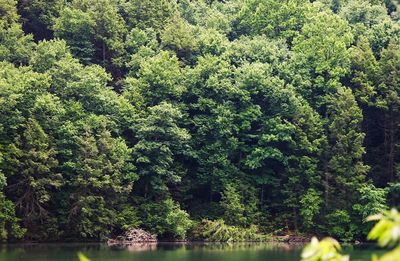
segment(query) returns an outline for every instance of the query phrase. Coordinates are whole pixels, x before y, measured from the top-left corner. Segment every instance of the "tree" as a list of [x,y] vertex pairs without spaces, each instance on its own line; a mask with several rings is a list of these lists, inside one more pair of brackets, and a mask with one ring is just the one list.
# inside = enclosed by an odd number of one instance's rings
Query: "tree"
[[297,74],[291,76],[294,85],[299,88],[298,90],[304,97],[308,99],[314,108],[318,108],[324,104],[324,95],[338,88],[337,82],[348,73],[350,64],[348,52],[348,48],[353,41],[353,36],[347,23],[338,16],[328,12],[320,12],[312,17],[304,26],[301,31],[300,35],[293,40],[293,46],[292,50],[296,53],[293,57],[294,68],[291,70]]
[[257,36],[251,37],[247,36],[243,36],[230,43],[229,47],[223,55],[227,59],[229,59],[230,63],[236,66],[241,66],[247,63],[254,63],[256,62],[266,64],[270,66],[273,73],[279,75],[284,75],[284,73],[287,69],[288,62],[293,54],[290,51],[286,43],[282,40],[271,39],[265,36]]
[[246,222],[244,215],[245,208],[243,204],[242,203],[242,199],[240,195],[236,190],[235,187],[229,184],[226,187],[222,194],[221,201],[221,206],[223,207],[224,211],[224,220],[230,225],[243,226]]
[[207,30],[211,29],[223,34],[228,34],[232,32],[232,25],[235,18],[242,4],[241,1],[231,1],[227,2],[215,1],[200,0],[196,1],[191,1],[186,0],[178,2],[178,9],[183,18],[191,24],[196,25]]
[[164,22],[169,20],[176,12],[176,1],[160,0],[130,0],[123,4],[123,9],[127,22],[131,28],[136,27],[141,29],[145,29],[151,27],[155,29],[156,31],[160,31],[164,26]]
[[170,101],[179,99],[182,94],[185,90],[185,86],[181,85],[182,74],[178,59],[172,52],[162,51],[159,54],[142,61],[138,74],[138,82],[137,80],[138,87],[148,106],[153,106],[165,101]]
[[[16,216],[14,203],[6,198],[3,193],[3,188],[7,185],[6,178],[3,173],[0,172],[0,241],[6,241],[13,238],[18,239],[22,237],[27,230],[21,228],[19,224],[19,220]],[[0,155],[0,162],[2,162],[2,155]]]
[[0,164],[0,235],[3,240],[14,240],[26,230],[26,238],[41,240],[66,238],[96,240],[119,234],[126,229],[140,226],[159,234],[162,238],[183,239],[192,225],[194,234],[204,233],[203,239],[241,240],[262,238],[256,231],[270,233],[277,231],[336,235],[345,240],[362,239],[364,230],[359,219],[387,205],[397,205],[400,183],[399,124],[400,32],[395,2],[388,0],[195,0],[49,0],[0,0],[0,155],[4,159]]
[[[234,101],[239,101],[243,95],[242,91],[236,86],[232,84],[233,75],[232,68],[229,63],[219,57],[208,55],[204,57],[200,58],[196,66],[192,69],[185,72],[185,85],[188,86],[188,90],[183,97],[183,99],[188,109],[189,119],[188,128],[192,135],[193,139],[191,140],[192,154],[195,163],[188,166],[193,175],[196,185],[204,190],[202,193],[202,200],[209,202],[213,202],[214,194],[219,194],[230,179],[238,174],[238,167],[233,161],[236,155],[238,143],[235,135],[237,128],[235,125],[235,105]],[[253,116],[252,111],[248,115]]]
[[[360,198],[359,203],[355,204],[353,208],[359,215],[362,221],[366,220],[369,216],[374,215],[381,213],[386,210],[388,205],[387,202],[388,188],[377,188],[372,184],[367,184],[359,188]],[[361,225],[358,226],[363,227],[362,231],[364,235],[367,235],[372,226],[359,224]],[[359,223],[364,223],[363,221]]]
[[34,47],[33,39],[31,35],[25,35],[19,23],[19,15],[17,14],[16,5],[15,1],[11,0],[0,0],[0,11],[1,15],[0,20],[0,60],[4,61],[8,61],[14,63],[18,65],[22,64],[26,64]]
[[379,54],[381,50],[387,46],[390,40],[396,37],[395,27],[383,3],[378,3],[373,1],[361,0],[356,0],[352,1],[348,1],[339,12],[339,15],[347,21],[348,21],[352,29],[352,32],[356,39],[362,35],[368,39],[375,54]]
[[[329,214],[326,216],[327,228],[331,230],[333,235],[345,240],[351,240],[356,232],[356,226],[352,220],[352,205],[358,203],[358,195],[353,192],[360,189],[366,180],[366,175],[369,170],[369,166],[364,164],[363,157],[365,153],[365,149],[363,145],[365,134],[361,131],[362,113],[356,102],[351,90],[343,86],[334,94],[327,99],[327,119],[328,141],[324,149],[323,172],[324,179],[325,209]],[[333,199],[332,195],[335,195]]]
[[63,183],[63,176],[54,170],[58,163],[55,157],[56,153],[54,146],[48,136],[35,119],[29,118],[25,124],[23,133],[15,139],[14,143],[9,145],[6,149],[3,171],[7,174],[8,180],[7,194],[11,191],[10,196],[15,203],[18,215],[22,217],[23,224],[29,231],[26,237],[33,238],[39,238],[44,231],[37,231],[40,225],[48,223],[51,216],[49,209],[49,204],[55,190],[59,189]]
[[[361,125],[363,117],[362,112],[358,106],[350,89],[346,88],[340,88],[337,93],[328,98],[327,113],[329,121],[328,126],[329,133],[328,140],[330,156],[327,165],[327,179],[324,181],[329,183],[331,178],[337,183],[336,187],[343,196],[343,201],[349,203],[352,201],[349,195],[359,188],[365,181],[366,174],[370,168],[363,163],[363,157],[365,150],[363,143],[365,135],[361,130]],[[337,204],[340,199],[336,195],[334,200]],[[349,205],[344,203],[344,206]]]
[[53,25],[55,19],[59,16],[61,11],[64,7],[66,2],[62,0],[52,0],[48,1],[40,0],[26,0],[22,1],[18,1],[18,10],[21,15],[24,22],[23,25],[25,32],[33,34],[36,40],[51,39],[53,35],[52,25]]
[[398,143],[397,136],[397,127],[400,121],[396,115],[399,109],[399,89],[398,91],[399,81],[398,76],[400,72],[399,62],[400,60],[400,47],[392,42],[387,49],[382,50],[381,54],[381,58],[379,62],[380,68],[379,74],[380,76],[379,84],[377,87],[377,97],[376,99],[377,107],[382,108],[384,112],[383,122],[384,140],[383,148],[384,150],[385,167],[384,167],[386,176],[385,179],[390,182],[394,181],[396,177],[396,164],[397,152],[396,148]]
[[44,40],[38,44],[36,49],[29,62],[32,66],[34,71],[41,73],[48,72],[52,67],[56,66],[56,63],[61,60],[66,58],[71,59],[71,54],[69,48],[64,40]]
[[67,181],[66,188],[67,194],[64,199],[67,203],[66,223],[68,235],[80,238],[102,239],[107,236],[115,229],[123,225],[118,223],[119,213],[123,214],[123,204],[131,190],[133,182],[137,179],[133,165],[130,161],[131,148],[129,149],[122,138],[113,138],[108,126],[108,122],[104,116],[89,115],[75,124],[68,122],[61,128],[61,155],[63,159],[62,166],[62,171]]
[[[92,1],[94,0],[87,0],[83,1],[72,1],[70,7],[64,9],[60,17],[56,19],[54,27],[57,36],[66,38],[62,38],[72,45],[71,49],[75,54],[79,54],[79,58],[86,63],[89,61],[100,64],[109,70],[115,76],[120,77],[120,70],[123,65],[120,60],[124,53],[124,45],[122,41],[126,33],[126,25],[118,10],[118,1],[112,0]],[[94,50],[94,55],[89,56]]]
[[350,76],[352,85],[351,86],[354,94],[358,102],[363,106],[368,105],[373,106],[374,101],[374,97],[376,94],[376,90],[375,86],[378,80],[378,75],[379,67],[378,62],[375,57],[371,48],[369,42],[365,37],[361,37],[358,41],[356,46],[353,46],[349,51],[351,59],[351,76]]
[[76,58],[80,59],[81,62],[85,64],[89,64],[94,56],[95,50],[94,42],[95,36],[95,29],[96,23],[91,15],[78,9],[66,8],[62,10],[62,11],[59,17],[55,20],[53,28],[55,37],[58,37],[65,40]]
[[304,195],[301,199],[300,201],[301,205],[300,214],[301,215],[303,219],[304,225],[307,229],[310,229],[314,223],[315,218],[320,212],[323,201],[320,193],[314,189],[310,188]]
[[195,36],[193,32],[193,28],[184,20],[177,16],[173,16],[168,22],[165,26],[164,30],[162,31],[160,36],[162,45],[166,48],[174,51],[180,59],[188,60],[191,54],[196,51],[197,45]]
[[163,102],[158,105],[149,108],[149,112],[147,116],[139,121],[136,125],[136,136],[137,142],[133,149],[135,164],[138,168],[139,182],[142,195],[146,198],[162,198],[169,193],[168,189],[170,185],[174,185],[180,182],[182,177],[185,173],[179,164],[178,157],[184,157],[189,148],[188,143],[190,136],[186,129],[180,127],[180,122],[183,117],[182,112],[176,107],[166,102]]
[[253,0],[251,1],[246,1],[241,9],[237,19],[238,21],[238,31],[244,34],[256,35],[257,34],[264,34],[270,37],[282,37],[286,39],[290,42],[298,33],[307,21],[307,16],[312,15],[312,5],[309,4],[309,1],[301,0],[291,0],[283,2],[274,0]]
[[[259,114],[245,117],[250,123],[240,133],[240,141],[243,160],[242,163],[247,173],[251,173],[253,185],[261,188],[261,204],[275,203],[274,212],[279,211],[283,221],[297,229],[299,221],[300,200],[309,193],[308,189],[314,188],[314,196],[318,194],[320,179],[318,171],[319,156],[325,136],[321,132],[321,123],[318,116],[301,96],[297,94],[292,86],[286,84],[279,78],[272,76],[268,66],[257,63],[240,67],[237,81],[240,87],[247,90],[254,106],[258,106]],[[266,191],[271,191],[267,195]]]

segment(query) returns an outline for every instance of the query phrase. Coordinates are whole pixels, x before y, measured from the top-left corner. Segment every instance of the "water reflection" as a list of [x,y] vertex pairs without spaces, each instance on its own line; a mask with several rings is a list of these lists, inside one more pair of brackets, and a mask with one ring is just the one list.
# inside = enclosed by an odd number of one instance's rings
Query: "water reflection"
[[130,244],[114,244],[110,246],[110,249],[117,250],[127,250],[131,252],[136,252],[153,251],[157,250],[157,243],[132,243]]
[[143,243],[121,244],[116,244],[109,246],[105,244],[97,243],[55,243],[19,244],[0,244],[0,253],[12,252],[21,253],[35,251],[47,251],[49,250],[54,251],[61,250],[59,251],[77,250],[85,252],[86,251],[93,251],[116,250],[118,251],[125,250],[132,252],[139,252],[154,251],[158,250],[167,251],[183,249],[187,250],[216,251],[220,251],[255,250],[270,250],[289,251],[298,250],[305,246],[302,244],[272,243],[271,242],[265,243],[255,243],[251,242],[243,243],[227,243],[205,242],[159,242],[157,243]]
[[254,250],[270,250],[289,251],[298,250],[305,246],[302,244],[274,243],[269,242],[267,243],[256,243],[252,242],[242,243],[232,243],[200,242],[161,242],[157,243],[142,243],[120,244],[115,244],[109,247],[114,250],[127,250],[133,252],[153,251],[158,250],[162,250],[166,251],[183,249],[186,250],[217,251],[221,251]]
[[[115,245],[111,247],[104,244],[67,243],[63,244],[38,244],[0,245],[0,261],[19,261],[23,260],[36,261],[77,261],[76,253],[79,251],[83,252],[94,261],[130,261],[134,260],[147,261],[273,261],[277,260],[282,261],[298,261],[303,244],[269,243],[190,243],[186,242],[178,243],[162,243],[131,244],[129,245]],[[370,250],[360,250],[360,246],[357,246],[353,249],[347,248],[355,256],[357,260],[369,260]]]

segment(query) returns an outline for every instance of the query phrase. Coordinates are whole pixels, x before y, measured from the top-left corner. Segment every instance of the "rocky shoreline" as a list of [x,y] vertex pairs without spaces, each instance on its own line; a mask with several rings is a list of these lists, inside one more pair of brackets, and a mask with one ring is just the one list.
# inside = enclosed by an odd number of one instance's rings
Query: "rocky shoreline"
[[158,242],[156,234],[152,234],[142,229],[131,229],[126,231],[123,235],[119,236],[114,239],[108,239],[107,242],[108,245],[119,245],[123,244],[142,243],[154,243]]

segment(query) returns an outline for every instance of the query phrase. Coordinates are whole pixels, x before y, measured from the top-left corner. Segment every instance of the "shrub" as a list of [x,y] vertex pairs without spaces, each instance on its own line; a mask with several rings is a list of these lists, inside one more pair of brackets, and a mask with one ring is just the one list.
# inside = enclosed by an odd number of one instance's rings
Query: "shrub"
[[339,239],[343,241],[350,241],[353,239],[355,231],[357,230],[357,225],[353,224],[351,218],[349,214],[346,210],[337,210],[332,213],[328,214],[326,217],[327,224],[326,228],[330,235]]
[[171,199],[167,199],[159,203],[148,203],[141,206],[143,225],[147,230],[158,235],[159,237],[164,238],[181,239],[185,239],[187,231],[191,228],[192,222],[190,218],[188,213],[180,208],[179,204],[175,202]]
[[[377,240],[379,246],[392,248],[392,250],[379,257],[375,253],[372,257],[372,261],[391,261],[400,260],[400,214],[395,208],[390,211],[385,211],[380,214],[374,215],[367,218],[367,221],[378,221],[371,230],[368,235],[368,239],[373,240]],[[350,261],[349,256],[344,256],[340,253],[341,249],[340,244],[335,240],[331,238],[326,238],[320,241],[314,237],[311,242],[303,250],[301,256],[303,261]]]
[[193,234],[193,239],[197,240],[201,240],[213,242],[227,242],[260,241],[264,241],[268,238],[266,236],[258,233],[258,228],[252,224],[249,228],[243,228],[234,226],[226,225],[223,220],[219,219],[214,221],[204,220],[194,229]]

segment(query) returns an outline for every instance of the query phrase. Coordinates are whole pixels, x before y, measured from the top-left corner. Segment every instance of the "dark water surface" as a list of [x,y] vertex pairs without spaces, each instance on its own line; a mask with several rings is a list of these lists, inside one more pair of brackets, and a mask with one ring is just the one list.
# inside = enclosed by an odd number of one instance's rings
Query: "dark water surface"
[[[192,243],[190,244],[165,243],[136,245],[122,248],[120,247],[109,247],[104,244],[82,244],[71,243],[67,244],[36,244],[14,245],[0,245],[0,261],[77,261],[76,253],[80,251],[84,253],[94,261],[275,261],[298,261],[301,251],[302,245],[273,244],[270,243],[258,244],[203,244]],[[344,250],[352,255],[352,261],[359,260],[365,261],[370,260],[370,256],[373,251],[370,247],[349,247]]]

